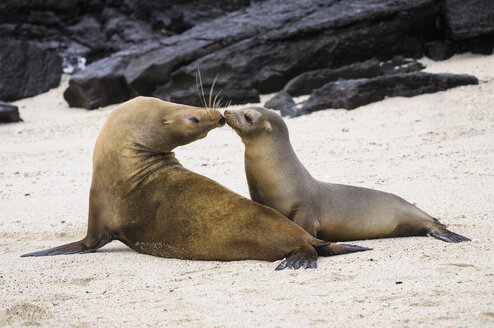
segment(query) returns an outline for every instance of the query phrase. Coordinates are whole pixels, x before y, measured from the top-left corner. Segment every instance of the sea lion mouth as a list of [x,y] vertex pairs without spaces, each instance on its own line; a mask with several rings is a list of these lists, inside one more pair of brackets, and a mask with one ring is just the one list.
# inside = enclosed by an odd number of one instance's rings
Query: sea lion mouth
[[236,131],[240,130],[239,129],[239,124],[234,114],[231,113],[227,111],[225,111],[224,116],[226,123],[227,124],[233,129]]

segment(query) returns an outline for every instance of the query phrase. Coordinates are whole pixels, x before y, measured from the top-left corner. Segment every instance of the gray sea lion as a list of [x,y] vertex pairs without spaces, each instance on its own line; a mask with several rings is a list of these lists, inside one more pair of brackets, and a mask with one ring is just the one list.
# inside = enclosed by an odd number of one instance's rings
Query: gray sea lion
[[274,210],[238,195],[210,179],[185,169],[174,156],[173,149],[204,137],[212,129],[223,125],[225,121],[220,112],[212,108],[200,108],[166,102],[154,98],[138,97],[121,105],[110,114],[97,139],[93,157],[93,173],[90,194],[87,236],[82,240],[53,248],[23,255],[28,256],[38,256],[92,252],[113,240],[119,240],[138,252],[165,257],[204,260],[233,260],[254,259],[272,261],[286,258],[277,268],[315,268],[317,255],[332,255],[367,250],[362,247],[329,243],[317,239]]
[[346,185],[325,183],[314,179],[297,157],[290,143],[288,129],[282,118],[272,110],[259,107],[251,107],[235,110],[227,110],[224,114],[227,122],[241,138],[245,146],[245,167],[251,198],[258,203],[272,207],[318,238],[329,241],[342,241],[391,237],[425,235],[432,236],[447,242],[462,242],[470,239],[447,230],[438,220],[396,195],[375,190]]

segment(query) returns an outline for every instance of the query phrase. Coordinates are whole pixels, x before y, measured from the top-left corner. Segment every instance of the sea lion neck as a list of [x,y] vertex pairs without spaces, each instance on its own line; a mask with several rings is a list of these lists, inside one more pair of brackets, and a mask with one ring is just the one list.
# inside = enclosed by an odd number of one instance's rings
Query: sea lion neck
[[121,163],[119,166],[126,171],[127,180],[131,183],[131,187],[142,183],[143,181],[152,179],[155,176],[162,176],[166,169],[178,167],[183,167],[175,156],[175,153],[171,151],[167,152],[159,152],[141,147],[133,147],[126,152],[124,152],[125,156],[119,159],[125,163]]
[[[297,180],[296,184],[298,188],[302,188],[307,182],[315,180],[300,161],[297,156],[290,142],[288,134],[280,134],[273,133],[268,137],[264,136],[257,139],[252,139],[247,143],[245,143],[245,164],[249,186],[263,189],[262,193],[265,197],[269,197],[269,194],[282,194],[290,189],[290,186],[282,186],[287,176]],[[255,181],[263,181],[262,186]]]
[[133,145],[129,146],[126,150],[127,158],[131,158],[137,163],[135,164],[139,166],[148,162],[161,162],[162,164],[166,164],[166,166],[173,166],[180,165],[179,161],[177,160],[173,151],[160,151],[154,150],[141,144],[135,143]]
[[178,160],[175,156],[175,152],[162,152],[158,153],[149,153],[139,157],[139,161],[138,165],[149,163],[159,163],[164,167],[168,167],[181,166],[180,162]]
[[156,151],[134,142],[115,142],[116,139],[108,138],[105,139],[105,134],[100,134],[97,140],[93,156],[93,183],[103,188],[109,193],[118,194],[129,195],[143,186],[157,178],[161,178],[166,179],[169,169],[181,168],[182,166],[172,151],[162,152]]

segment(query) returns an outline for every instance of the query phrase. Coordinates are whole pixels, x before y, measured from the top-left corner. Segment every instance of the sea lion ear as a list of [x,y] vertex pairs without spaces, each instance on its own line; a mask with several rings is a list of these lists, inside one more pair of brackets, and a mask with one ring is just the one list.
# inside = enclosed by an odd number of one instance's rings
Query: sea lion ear
[[171,121],[164,119],[162,121],[163,126],[164,125],[168,125],[172,123]]
[[269,121],[264,121],[264,125],[265,129],[268,133],[271,133],[272,131],[272,127]]

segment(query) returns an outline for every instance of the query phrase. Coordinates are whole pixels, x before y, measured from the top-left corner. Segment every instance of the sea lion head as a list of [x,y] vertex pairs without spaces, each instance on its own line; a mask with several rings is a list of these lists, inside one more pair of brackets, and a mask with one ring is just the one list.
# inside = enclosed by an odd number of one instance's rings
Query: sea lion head
[[275,111],[261,107],[256,106],[254,107],[250,107],[231,110],[227,110],[224,112],[224,116],[228,125],[234,129],[237,134],[241,137],[243,142],[250,141],[261,138],[265,139],[266,136],[279,134],[288,135],[288,130],[284,121]]
[[170,152],[175,148],[205,137],[210,130],[225,124],[225,120],[219,111],[213,108],[202,108],[166,102],[153,97],[137,97],[116,108],[109,117],[107,126],[104,127],[106,134],[112,135],[112,140],[118,140],[120,144],[112,146],[138,149],[156,153]]

